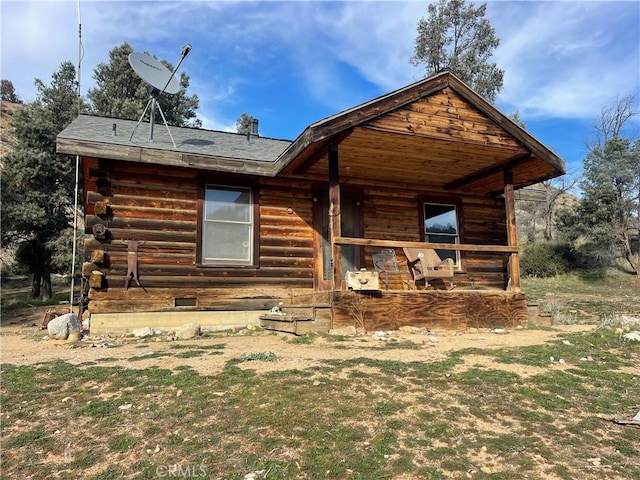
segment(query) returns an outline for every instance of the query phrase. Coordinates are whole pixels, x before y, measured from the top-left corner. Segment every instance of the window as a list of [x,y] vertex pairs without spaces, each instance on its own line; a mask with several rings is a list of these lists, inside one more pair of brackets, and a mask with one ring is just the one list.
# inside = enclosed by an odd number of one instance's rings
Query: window
[[[456,205],[451,204],[429,203],[424,203],[424,224],[425,242],[459,244],[459,230],[458,226]],[[437,252],[441,259],[448,258],[452,258],[456,266],[459,266],[459,251],[443,249],[436,249]]]
[[250,188],[207,185],[205,189],[202,223],[202,263],[209,265],[233,265],[244,266],[253,265],[254,259],[254,221],[252,192]]

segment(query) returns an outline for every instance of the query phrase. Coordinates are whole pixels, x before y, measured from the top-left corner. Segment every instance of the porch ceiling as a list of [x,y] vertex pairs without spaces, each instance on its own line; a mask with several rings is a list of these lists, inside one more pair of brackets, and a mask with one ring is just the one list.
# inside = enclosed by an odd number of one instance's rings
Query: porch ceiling
[[[504,185],[503,168],[510,165],[513,169],[515,187],[522,187],[557,174],[554,168],[521,145],[500,145],[438,138],[412,133],[401,133],[368,126],[354,127],[349,135],[339,143],[338,152],[341,182],[357,183],[361,182],[386,184],[399,186],[417,184],[438,190],[474,192],[481,195],[502,192]],[[325,141],[309,151],[298,160],[295,173],[327,178],[328,172],[328,156],[323,148],[329,142]]]
[[310,125],[277,160],[284,174],[302,174],[326,179],[328,174],[328,147],[338,146],[339,177],[341,182],[379,182],[389,185],[414,185],[455,193],[494,194],[504,191],[504,170],[510,168],[514,187],[519,188],[561,175],[566,171],[563,160],[477,94],[450,72],[442,72],[408,86]]

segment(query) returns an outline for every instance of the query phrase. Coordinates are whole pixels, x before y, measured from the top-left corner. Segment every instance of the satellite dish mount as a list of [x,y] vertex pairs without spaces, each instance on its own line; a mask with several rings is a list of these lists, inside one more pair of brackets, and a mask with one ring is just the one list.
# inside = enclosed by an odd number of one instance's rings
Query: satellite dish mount
[[172,136],[164,114],[157,100],[159,96],[166,92],[173,95],[178,93],[181,87],[179,82],[175,79],[175,74],[181,64],[191,51],[192,46],[186,43],[181,52],[181,58],[172,72],[155,58],[146,53],[142,53],[134,52],[129,55],[129,63],[138,76],[150,85],[150,98],[141,116],[131,134],[129,141],[131,141],[136,130],[142,121],[147,111],[150,107],[150,118],[149,141],[153,141],[153,136],[155,120],[155,110],[157,108],[162,118],[174,148],[176,148],[175,142]]

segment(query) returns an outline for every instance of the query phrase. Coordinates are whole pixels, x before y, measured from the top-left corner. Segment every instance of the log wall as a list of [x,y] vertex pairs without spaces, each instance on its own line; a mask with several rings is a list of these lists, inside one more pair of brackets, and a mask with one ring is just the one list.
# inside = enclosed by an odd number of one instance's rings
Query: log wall
[[[95,225],[104,225],[107,234],[101,240],[92,235],[85,242],[85,252],[101,251],[105,260],[98,266],[105,275],[101,287],[90,290],[89,310],[93,313],[175,310],[177,304],[187,304],[197,309],[249,310],[271,308],[279,299],[289,297],[292,292],[313,291],[313,242],[311,185],[306,181],[289,182],[285,180],[239,176],[236,184],[253,186],[260,199],[259,268],[232,268],[198,267],[196,253],[198,192],[201,181],[216,182],[216,176],[200,179],[198,170],[138,164],[90,158],[84,158],[85,223],[86,233],[93,234]],[[138,250],[138,270],[141,288],[132,280],[125,291],[125,280],[127,272],[127,246],[121,243],[125,238],[143,241]]]
[[[326,186],[301,177],[273,178],[242,175],[231,178],[202,177],[200,170],[89,158],[85,158],[83,164],[87,239],[84,251],[104,260],[97,266],[104,275],[90,292],[89,310],[93,313],[164,311],[185,309],[214,310],[263,310],[297,295],[313,292],[315,265],[313,219],[314,191]],[[259,198],[259,268],[226,268],[197,266],[197,211],[199,186],[204,182],[253,186]],[[420,198],[427,193],[445,194],[447,192],[428,192],[399,185],[359,184],[346,178],[343,187],[355,189],[361,193],[363,237],[401,241],[420,241]],[[461,200],[462,242],[472,244],[506,245],[504,200],[470,196]],[[506,285],[506,255],[489,253],[462,252],[462,269],[456,273],[455,284],[502,288]],[[143,241],[138,250],[138,269],[141,288],[132,280],[125,290],[128,253],[124,238]],[[372,268],[371,248],[363,248],[363,267]],[[107,232],[101,240],[92,235],[97,225],[103,225]],[[400,277],[391,279],[391,287],[402,289]]]
[[[404,189],[391,191],[387,188],[364,187],[363,195],[364,238],[404,241],[421,241],[420,209],[422,208],[419,198],[428,192],[417,190]],[[473,196],[469,196],[461,198],[460,226],[462,243],[482,245],[506,245],[506,222],[504,200]],[[463,286],[476,286],[504,289],[507,283],[507,254],[480,252],[461,252],[461,269],[455,273],[455,284]],[[403,289],[401,275],[390,278],[391,288]],[[371,269],[372,263],[371,253],[373,249],[365,248],[364,265]],[[400,259],[404,259],[402,251],[399,247],[396,252]],[[443,195],[447,192],[434,192]]]

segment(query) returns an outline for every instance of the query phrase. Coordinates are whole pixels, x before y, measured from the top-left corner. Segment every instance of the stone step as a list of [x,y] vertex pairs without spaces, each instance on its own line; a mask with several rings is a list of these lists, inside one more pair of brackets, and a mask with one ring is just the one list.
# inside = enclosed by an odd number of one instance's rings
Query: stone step
[[330,327],[330,309],[326,308],[306,307],[286,307],[282,306],[281,313],[275,312],[271,312],[260,315],[260,319],[261,325],[264,329],[278,331],[300,335],[310,332],[327,332]]

